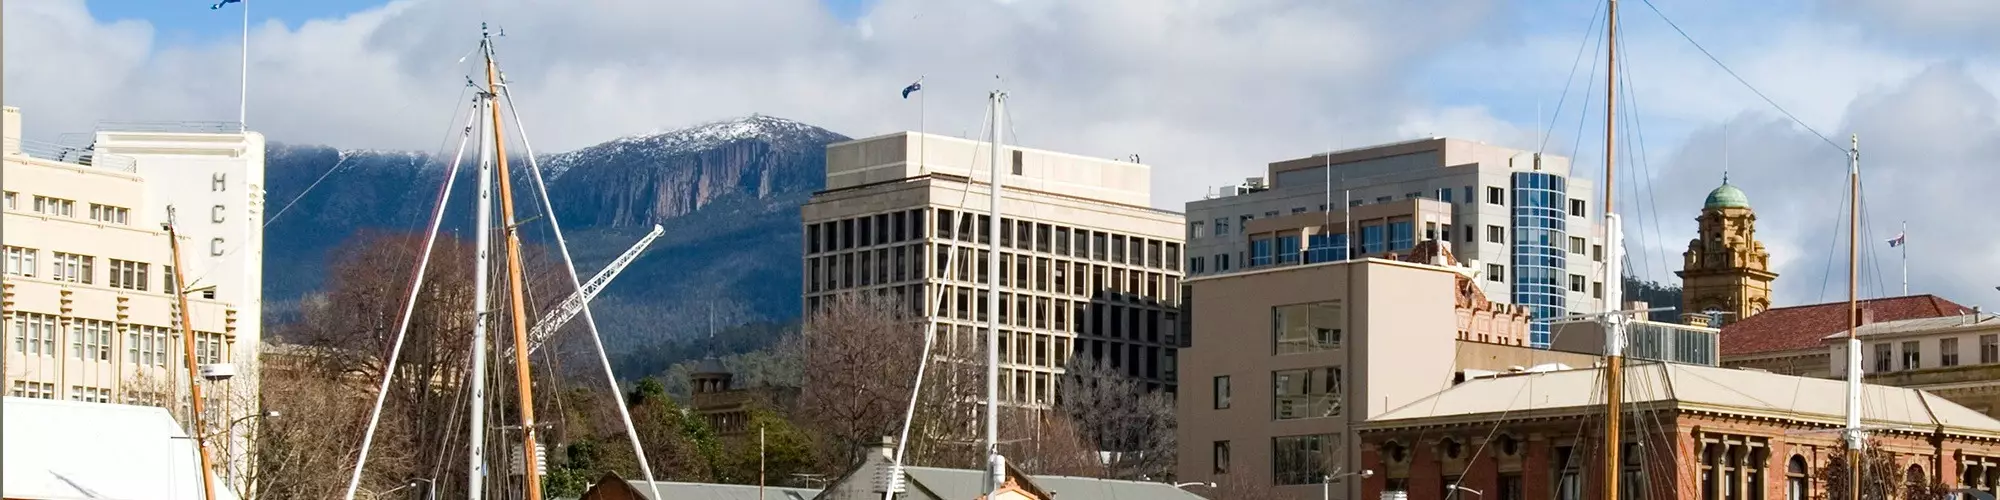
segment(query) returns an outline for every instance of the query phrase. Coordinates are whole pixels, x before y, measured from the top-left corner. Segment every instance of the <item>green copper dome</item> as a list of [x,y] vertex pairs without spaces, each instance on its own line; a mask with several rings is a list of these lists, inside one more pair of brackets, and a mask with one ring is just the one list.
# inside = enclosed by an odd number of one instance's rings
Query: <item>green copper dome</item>
[[1725,181],[1722,185],[1710,192],[1706,199],[1704,207],[1708,209],[1725,208],[1750,208],[1746,195],[1739,189]]

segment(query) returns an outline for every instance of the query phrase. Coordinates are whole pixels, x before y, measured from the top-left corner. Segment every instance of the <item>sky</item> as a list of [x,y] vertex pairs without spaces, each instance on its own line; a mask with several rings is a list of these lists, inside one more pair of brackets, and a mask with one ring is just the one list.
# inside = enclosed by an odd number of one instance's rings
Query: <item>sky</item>
[[[1178,211],[1211,188],[1262,174],[1267,163],[1337,149],[1439,134],[1572,157],[1584,177],[1601,182],[1604,82],[1599,0],[738,0],[250,0],[248,124],[274,141],[350,148],[435,150],[461,103],[481,20],[507,32],[497,43],[526,125],[542,151],[568,150],[620,137],[757,113],[801,120],[857,138],[910,129],[958,135],[979,135],[988,90],[1008,90],[1010,143],[1109,158],[1138,154],[1154,168],[1153,206]],[[1909,287],[1971,305],[2000,305],[2000,213],[1990,201],[2000,178],[2000,3],[1983,0],[1770,0],[1623,0],[1620,4],[1621,123],[1617,181],[1633,270],[1645,278],[1673,283],[1702,199],[1724,176],[1748,194],[1778,274],[1779,306],[1844,299],[1846,139],[1859,134],[1864,188],[1863,297],[1900,294],[1903,253],[1884,244],[1907,224]],[[103,120],[235,120],[244,3],[214,8],[200,0],[35,0],[4,3],[5,104],[23,108],[27,136],[48,141]],[[906,101],[896,92],[921,76],[926,90]]]

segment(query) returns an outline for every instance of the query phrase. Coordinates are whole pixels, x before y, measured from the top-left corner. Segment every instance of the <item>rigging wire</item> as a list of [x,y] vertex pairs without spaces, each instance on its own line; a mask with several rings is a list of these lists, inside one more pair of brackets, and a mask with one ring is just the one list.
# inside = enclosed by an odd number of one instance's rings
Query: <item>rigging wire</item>
[[[1669,269],[1671,260],[1669,241],[1664,238],[1661,229],[1663,214],[1657,207],[1657,194],[1653,186],[1650,170],[1650,155],[1646,145],[1642,115],[1639,108],[1635,79],[1632,75],[1633,59],[1627,50],[1620,50],[1625,56],[1626,64],[1622,66],[1625,77],[1623,81],[1626,91],[1628,109],[1627,114],[1631,121],[1631,133],[1636,135],[1639,174],[1637,178],[1642,181],[1645,203],[1652,220],[1653,241],[1660,243],[1659,251],[1660,277],[1664,279],[1672,274]],[[1642,220],[1640,226],[1642,235],[1645,228]],[[1628,147],[1627,151],[1632,152],[1633,148]]]
[[[1597,29],[1599,20],[1604,11],[1605,3],[1597,3],[1597,7],[1587,25],[1584,36],[1579,42],[1579,46],[1569,74],[1565,80],[1565,87],[1559,95],[1559,100],[1549,123],[1543,132],[1540,142],[1537,146],[1537,152],[1541,154],[1545,149],[1567,99],[1568,94],[1583,56],[1583,51],[1595,37],[1601,37],[1602,31]],[[1593,59],[1593,74],[1595,62]]]
[[1770,98],[1738,74],[1697,41],[1649,0],[1640,0],[1673,29],[1705,56],[1738,82],[1792,121],[1813,134],[1833,148],[1846,154],[1847,148],[1838,144],[1803,121]]

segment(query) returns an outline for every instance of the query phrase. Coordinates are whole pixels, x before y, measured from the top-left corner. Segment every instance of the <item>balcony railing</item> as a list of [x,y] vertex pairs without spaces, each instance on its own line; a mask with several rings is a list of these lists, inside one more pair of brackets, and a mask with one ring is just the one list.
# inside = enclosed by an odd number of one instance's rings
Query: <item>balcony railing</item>
[[101,121],[96,124],[96,130],[107,132],[151,132],[174,133],[205,133],[230,134],[242,132],[244,128],[241,122],[231,121]]
[[91,146],[68,146],[31,140],[6,138],[5,150],[11,152],[17,151],[26,156],[39,159],[107,169],[130,173],[136,173],[136,160],[131,157],[94,151]]

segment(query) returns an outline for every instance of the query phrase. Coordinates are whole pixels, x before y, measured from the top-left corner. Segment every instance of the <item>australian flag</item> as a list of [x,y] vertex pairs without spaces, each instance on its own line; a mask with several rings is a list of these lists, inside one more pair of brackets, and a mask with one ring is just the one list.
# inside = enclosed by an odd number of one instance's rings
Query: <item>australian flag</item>
[[244,0],[220,0],[218,3],[212,4],[211,9],[215,10],[219,9],[228,4],[240,2]]
[[[906,99],[909,95],[922,89],[921,79],[905,87],[901,92],[902,98]],[[239,0],[231,0],[234,1],[241,1]]]
[[1895,237],[1886,241],[1890,247],[1898,247],[1904,245],[1906,241],[1905,239],[1906,235],[1904,233],[1900,233]]

